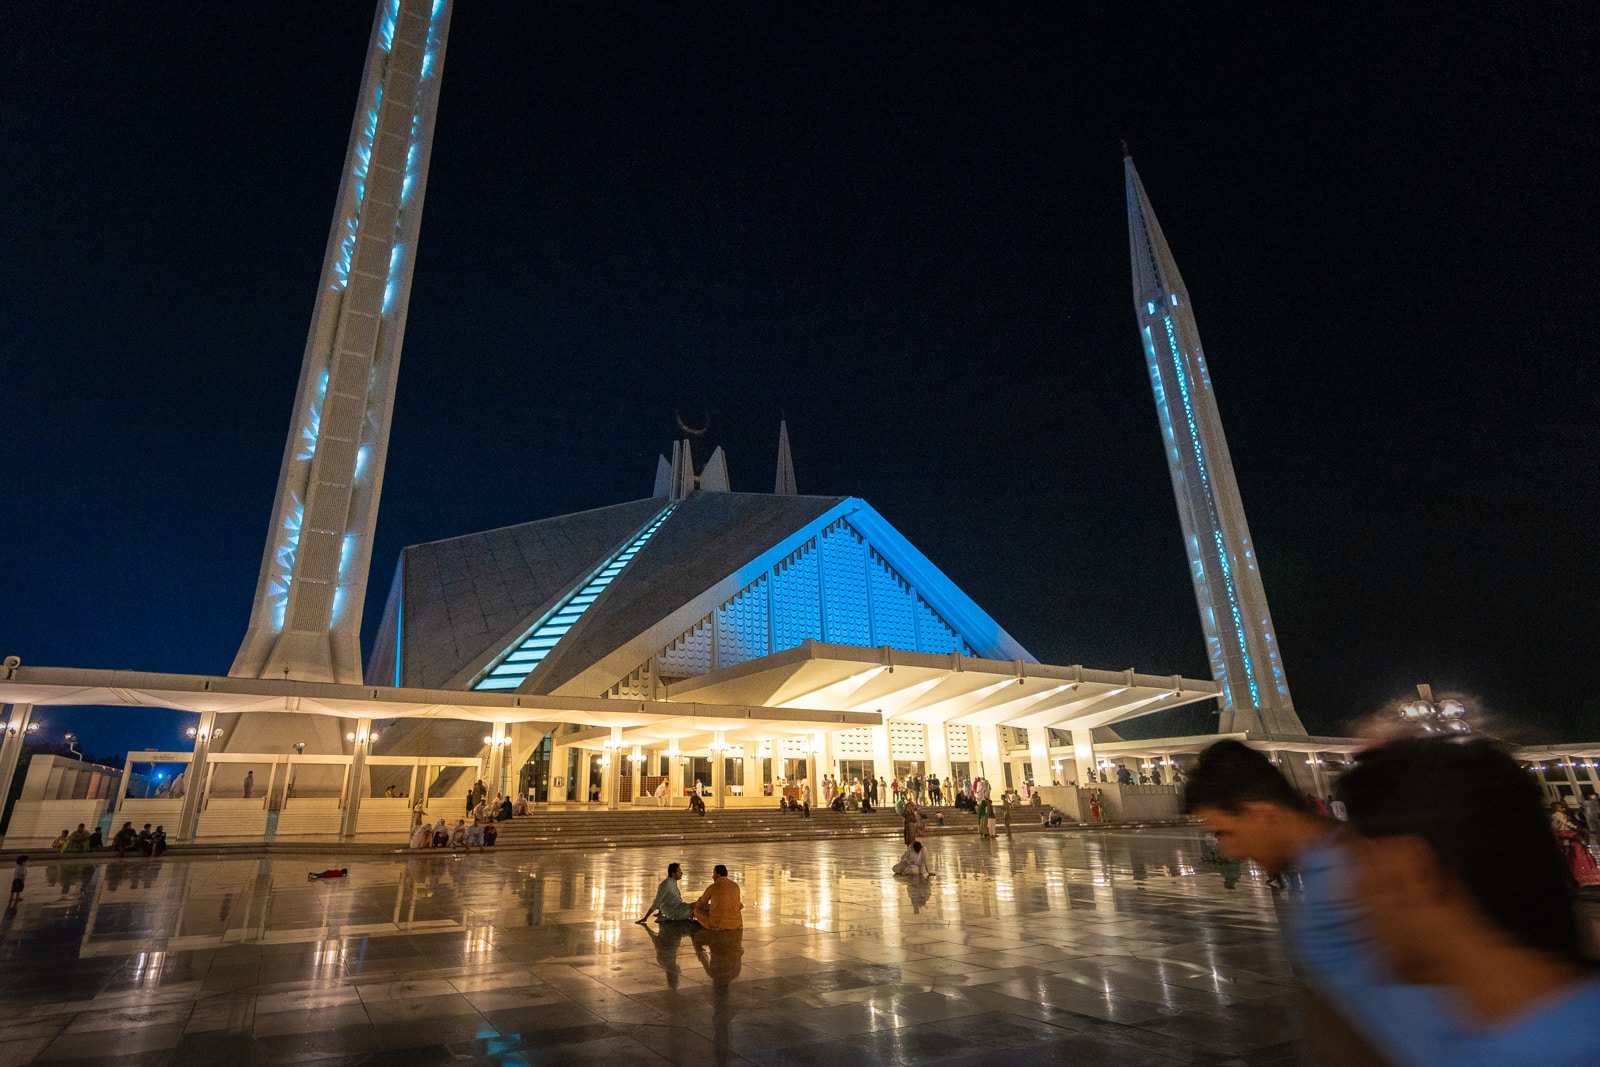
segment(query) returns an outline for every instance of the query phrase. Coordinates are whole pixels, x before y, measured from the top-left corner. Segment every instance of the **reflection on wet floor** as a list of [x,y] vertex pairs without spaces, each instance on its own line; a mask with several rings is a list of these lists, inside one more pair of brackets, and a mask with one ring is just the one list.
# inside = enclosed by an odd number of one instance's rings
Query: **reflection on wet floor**
[[[1184,830],[1026,835],[994,842],[966,836],[934,839],[939,876],[929,880],[890,877],[888,843],[854,840],[571,853],[421,854],[403,859],[318,857],[43,864],[32,874],[22,910],[5,920],[0,993],[30,1021],[0,1034],[0,1066],[34,1060],[140,1063],[197,1062],[360,1062],[385,1050],[406,1050],[406,1062],[800,1063],[845,1056],[853,1062],[976,1062],[998,1047],[1047,1063],[1069,1055],[1138,1056],[1142,1063],[1289,1063],[1294,1026],[1272,895],[1249,877],[1231,892],[1200,860],[1200,836]],[[746,930],[729,932],[634,925],[671,860],[685,864],[684,893],[691,900],[721,861],[741,885]],[[307,871],[348,865],[347,879],[308,882]]]

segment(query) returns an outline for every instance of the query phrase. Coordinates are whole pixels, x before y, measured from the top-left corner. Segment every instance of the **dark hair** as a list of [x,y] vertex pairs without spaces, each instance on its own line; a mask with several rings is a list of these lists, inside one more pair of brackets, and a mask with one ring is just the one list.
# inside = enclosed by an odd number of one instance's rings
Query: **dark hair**
[[721,864],[716,864],[713,871],[714,875],[726,877],[728,873],[726,866]]
[[1396,740],[1363,752],[1337,785],[1337,794],[1346,806],[1351,827],[1363,837],[1414,835],[1425,841],[1445,877],[1460,886],[1496,927],[1526,947],[1578,962],[1584,959],[1566,868],[1550,826],[1538,783],[1495,743],[1486,740],[1460,741],[1438,738]]
[[670,876],[681,869],[681,864],[677,862],[669,863],[667,870],[667,874]]
[[911,847],[914,852],[920,852],[924,849],[921,841],[914,841]]
[[28,862],[29,858],[26,854],[17,856],[17,863],[22,864]]
[[1238,741],[1224,740],[1213,744],[1202,752],[1195,770],[1188,775],[1184,796],[1184,810],[1187,815],[1204,808],[1237,814],[1247,802],[1264,802],[1295,811],[1306,811],[1306,801],[1284,777],[1266,756]]

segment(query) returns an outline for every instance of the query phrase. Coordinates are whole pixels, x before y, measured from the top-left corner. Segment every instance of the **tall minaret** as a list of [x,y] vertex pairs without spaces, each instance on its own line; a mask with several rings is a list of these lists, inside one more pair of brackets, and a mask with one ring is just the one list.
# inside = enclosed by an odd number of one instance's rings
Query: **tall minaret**
[[249,627],[230,675],[361,683],[359,633],[381,487],[450,14],[450,0],[379,0],[312,320]]
[[1134,298],[1212,672],[1221,689],[1221,732],[1249,731],[1281,736],[1306,736],[1305,729],[1293,707],[1271,618],[1188,294],[1131,159],[1124,158]]

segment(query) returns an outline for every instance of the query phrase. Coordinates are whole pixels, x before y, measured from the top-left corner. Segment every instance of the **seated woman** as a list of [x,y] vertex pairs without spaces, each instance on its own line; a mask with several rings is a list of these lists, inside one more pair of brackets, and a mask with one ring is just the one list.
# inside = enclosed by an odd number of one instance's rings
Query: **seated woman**
[[449,842],[450,846],[454,848],[466,847],[468,843],[468,830],[464,819],[460,819],[450,833]]
[[494,822],[488,822],[482,829],[482,842],[483,846],[488,847],[493,846],[497,840],[498,830]]
[[420,849],[430,847],[432,843],[433,832],[431,824],[426,823],[416,828],[409,841],[410,849]]
[[433,830],[433,847],[449,847],[451,840],[451,833],[445,819],[442,816],[438,823]]
[[660,922],[683,922],[692,920],[692,906],[683,900],[678,883],[682,877],[681,864],[675,862],[668,865],[667,876],[659,885],[655,896],[643,916],[636,923],[645,924],[654,912]]
[[513,816],[513,804],[509,797],[502,798],[497,818],[497,821],[509,821]]
[[909,874],[915,876],[924,876],[928,874],[927,863],[928,857],[925,852],[921,841],[913,841],[905,850],[900,860],[893,865],[892,870],[895,875]]
[[526,793],[519,793],[518,798],[513,808],[513,816],[526,816],[529,812],[529,803]]

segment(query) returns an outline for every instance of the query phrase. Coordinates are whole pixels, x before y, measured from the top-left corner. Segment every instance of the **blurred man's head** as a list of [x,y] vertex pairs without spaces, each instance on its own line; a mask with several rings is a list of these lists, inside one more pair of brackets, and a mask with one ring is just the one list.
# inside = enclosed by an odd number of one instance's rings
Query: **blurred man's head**
[[1507,754],[1489,741],[1458,742],[1440,738],[1397,740],[1362,753],[1337,787],[1355,834],[1358,893],[1385,953],[1402,978],[1420,983],[1449,980],[1441,946],[1471,936],[1568,962],[1582,961],[1578,928],[1561,855],[1550,829],[1538,784]]
[[715,877],[727,877],[728,871],[725,865],[719,864],[714,866],[713,873]]
[[1237,741],[1220,741],[1204,751],[1185,788],[1185,811],[1200,818],[1215,834],[1221,853],[1232,860],[1252,859],[1274,872],[1287,868],[1311,831],[1320,834],[1317,821],[1306,810],[1305,802],[1265,755]]

